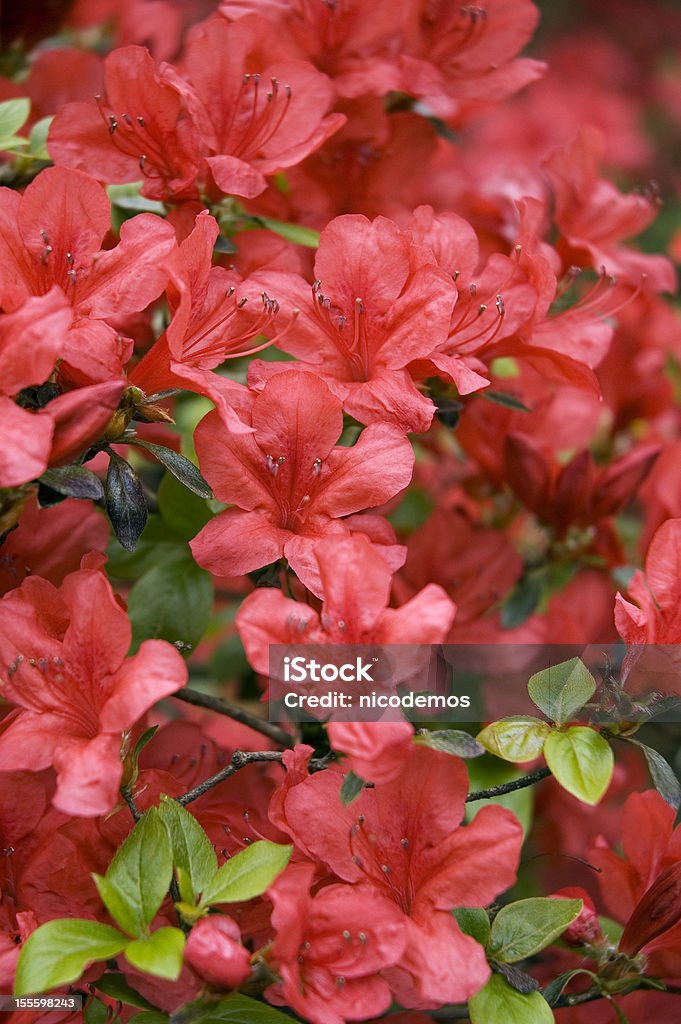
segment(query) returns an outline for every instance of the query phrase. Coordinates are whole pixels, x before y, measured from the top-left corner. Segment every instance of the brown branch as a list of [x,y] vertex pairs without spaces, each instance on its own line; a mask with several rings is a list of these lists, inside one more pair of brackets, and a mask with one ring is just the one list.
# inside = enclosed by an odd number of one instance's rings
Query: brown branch
[[172,694],[172,697],[193,705],[217,712],[233,719],[268,737],[281,746],[288,748],[292,747],[294,742],[292,737],[284,730],[278,726],[265,720],[222,698],[216,697],[188,688],[183,688]]
[[543,767],[518,779],[486,789],[469,793],[465,802],[468,803],[499,796],[528,787],[550,776],[552,771],[547,767]]
[[284,754],[279,751],[247,752],[241,751],[235,751],[232,756],[231,763],[184,794],[176,799],[178,803],[184,806],[200,797],[248,764],[259,762],[281,762]]

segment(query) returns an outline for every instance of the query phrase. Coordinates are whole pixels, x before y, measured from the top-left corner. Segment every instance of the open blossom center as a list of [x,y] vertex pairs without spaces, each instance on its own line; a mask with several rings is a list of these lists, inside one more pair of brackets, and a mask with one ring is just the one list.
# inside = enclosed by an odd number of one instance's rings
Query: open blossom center
[[304,521],[309,507],[318,488],[323,466],[322,460],[317,458],[309,465],[298,466],[293,458],[280,455],[266,454],[264,461],[269,480],[269,489],[280,511],[280,527],[295,532],[296,524]]
[[406,837],[401,839],[398,846],[383,843],[380,837],[368,826],[364,815],[360,815],[347,834],[353,863],[371,879],[372,883],[382,889],[389,898],[398,905],[405,915],[411,915],[416,893],[411,862],[412,854],[409,841]]

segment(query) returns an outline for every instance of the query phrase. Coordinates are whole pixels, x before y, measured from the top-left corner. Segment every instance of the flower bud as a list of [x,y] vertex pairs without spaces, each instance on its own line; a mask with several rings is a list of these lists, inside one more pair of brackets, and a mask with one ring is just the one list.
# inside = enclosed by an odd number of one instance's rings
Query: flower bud
[[250,954],[240,943],[240,932],[237,924],[232,918],[222,915],[211,915],[201,919],[191,930],[186,943],[184,957],[186,964],[192,968],[209,984],[225,989],[235,989],[249,978],[251,973]]
[[582,899],[583,907],[579,915],[561,935],[561,939],[570,945],[578,946],[591,945],[602,940],[603,936],[594,904],[586,891],[578,887],[566,887],[551,894],[551,898],[564,899]]

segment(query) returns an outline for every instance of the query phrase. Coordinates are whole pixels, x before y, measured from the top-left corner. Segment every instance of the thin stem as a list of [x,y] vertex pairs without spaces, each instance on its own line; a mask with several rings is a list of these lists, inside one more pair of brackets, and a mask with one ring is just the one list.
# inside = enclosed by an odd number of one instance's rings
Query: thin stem
[[486,789],[469,793],[466,799],[466,803],[468,803],[499,796],[528,787],[550,776],[552,771],[547,767],[543,767],[518,779]]
[[278,726],[254,715],[237,705],[231,703],[222,698],[215,697],[189,688],[184,688],[172,694],[172,697],[193,705],[211,710],[231,718],[268,737],[281,746],[288,748],[293,747],[293,738],[284,730]]
[[131,790],[121,790],[121,794],[130,811],[135,823],[139,821],[143,815],[136,806]]
[[231,763],[184,794],[177,798],[177,802],[183,806],[197,799],[248,764],[259,762],[281,762],[284,753],[277,751],[251,752],[235,751],[232,756]]

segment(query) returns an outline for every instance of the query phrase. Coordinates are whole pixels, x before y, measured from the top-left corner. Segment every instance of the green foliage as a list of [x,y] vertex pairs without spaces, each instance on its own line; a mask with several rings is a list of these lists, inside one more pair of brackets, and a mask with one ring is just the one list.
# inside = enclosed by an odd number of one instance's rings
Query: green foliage
[[663,756],[657,751],[643,743],[630,737],[620,737],[641,750],[646,759],[653,783],[659,794],[677,812],[681,804],[681,786],[674,772]]
[[342,804],[347,805],[353,802],[361,793],[365,786],[365,780],[358,776],[354,772],[350,771],[346,775],[342,784],[339,796]]
[[169,833],[172,849],[173,864],[181,876],[180,891],[183,901],[192,904],[197,896],[202,892],[216,875],[218,868],[218,862],[212,843],[195,818],[173,799],[163,796],[159,810],[159,814]]
[[457,922],[462,932],[472,937],[482,946],[486,947],[490,936],[490,921],[486,910],[482,908],[456,908],[453,912]]
[[104,496],[104,489],[100,478],[85,467],[80,465],[70,465],[49,469],[41,476],[39,482],[62,495],[80,499],[101,500]]
[[494,919],[487,948],[491,958],[506,963],[514,963],[534,955],[551,943],[580,915],[583,905],[582,900],[555,899],[538,897],[521,900],[503,907]]
[[592,697],[596,689],[596,683],[593,676],[581,660],[576,657],[565,662],[545,669],[533,675],[529,680],[528,689],[531,699],[548,718],[560,726],[572,720],[576,714]]
[[561,786],[573,795],[587,804],[594,805],[598,803],[607,789],[612,776],[614,761],[612,750],[607,742],[599,733],[589,727],[573,726],[564,731],[552,731],[546,740],[544,747],[544,754],[546,761],[554,776]]
[[477,737],[478,742],[489,752],[507,761],[514,763],[525,763],[534,759],[541,754],[545,742],[551,730],[547,723],[531,716],[512,716],[493,723],[482,730]]
[[[494,757],[486,756],[479,759],[471,760],[468,765],[469,787],[471,791],[491,788],[521,778],[523,773],[515,767]],[[528,833],[532,825],[534,804],[534,787],[529,786],[505,794],[468,804],[466,818],[470,820],[485,806],[491,804],[504,807],[513,812],[522,826],[524,834]]]
[[174,534],[186,541],[193,539],[212,517],[213,513],[205,500],[186,488],[172,473],[166,473],[160,483],[158,494],[158,508],[164,522]]
[[21,996],[45,992],[76,981],[90,963],[109,959],[119,954],[126,946],[128,939],[114,928],[90,920],[72,919],[59,919],[48,922],[36,929],[22,945],[15,978],[15,996]]
[[224,998],[205,996],[183,1007],[171,1014],[170,1024],[291,1024],[291,1017],[272,1007],[240,993],[236,992]]
[[146,937],[150,925],[167,893],[172,877],[172,853],[168,833],[156,808],[151,808],[143,816],[114,856],[105,876],[93,875],[100,895],[111,916],[129,935]]
[[208,499],[213,497],[212,491],[200,472],[194,464],[184,456],[167,447],[155,444],[135,437],[129,442],[148,451],[179,481],[190,491],[199,497]]
[[22,97],[5,101],[0,104],[0,150],[7,151],[26,144],[27,140],[16,134],[24,124],[29,116],[31,103],[30,99]]
[[132,467],[123,459],[114,452],[110,452],[110,460],[106,480],[106,509],[117,539],[126,550],[133,551],[144,529],[147,519],[147,505],[141,482]]
[[153,1005],[129,985],[123,974],[115,972],[106,972],[95,984],[96,989],[103,994],[136,1008],[154,1010]]
[[133,628],[133,649],[137,648],[144,639],[157,638],[192,647],[200,641],[210,621],[213,601],[213,587],[211,575],[195,564],[187,549],[183,557],[153,566],[131,589],[128,601],[128,612]]
[[288,864],[292,851],[292,846],[278,844],[263,840],[255,842],[222,865],[208,885],[203,891],[201,899],[201,906],[244,901],[260,895],[267,889]]
[[170,927],[161,927],[148,937],[142,938],[129,943],[125,949],[125,957],[133,966],[145,972],[170,981],[176,981],[181,972],[185,937],[181,929]]
[[555,1018],[547,1002],[539,992],[521,993],[510,986],[502,976],[494,974],[481,991],[468,1001],[471,1024],[526,1024],[553,1024]]
[[414,742],[419,745],[424,745],[436,750],[466,759],[480,757],[485,751],[485,747],[467,732],[460,730],[434,730],[432,731],[425,731],[416,736]]

